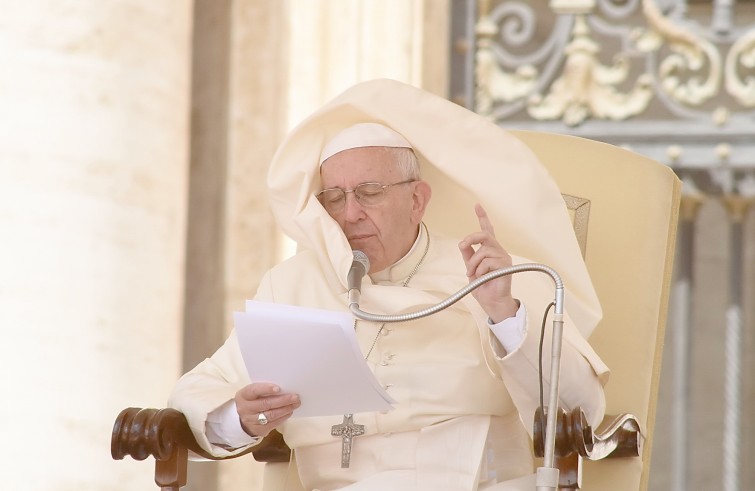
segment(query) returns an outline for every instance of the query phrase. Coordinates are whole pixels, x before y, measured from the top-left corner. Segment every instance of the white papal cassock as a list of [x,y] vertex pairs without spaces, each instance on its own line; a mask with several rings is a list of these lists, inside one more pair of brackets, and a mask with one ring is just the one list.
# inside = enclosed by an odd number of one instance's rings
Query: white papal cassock
[[[254,299],[348,312],[345,279],[353,254],[339,226],[326,214],[313,194],[320,189],[318,159],[323,146],[340,130],[360,122],[378,122],[395,129],[411,143],[434,193],[426,218],[428,232],[423,231],[409,254],[387,270],[369,276],[362,288],[361,307],[368,312],[391,314],[408,312],[432,306],[469,283],[457,243],[462,237],[479,228],[472,203],[483,203],[496,229],[498,239],[517,261],[546,263],[560,273],[566,286],[566,314],[561,382],[561,402],[567,407],[582,406],[592,424],[600,422],[604,409],[603,385],[609,372],[585,340],[600,318],[600,310],[558,189],[529,149],[516,138],[480,117],[445,100],[395,81],[381,80],[361,84],[344,93],[296,128],[282,145],[272,162],[268,180],[272,207],[281,228],[298,243],[298,254],[267,272]],[[513,278],[512,292],[527,308],[527,333],[519,349],[507,354],[490,332],[486,315],[470,295],[441,313],[415,321],[386,325],[378,336],[379,325],[359,320],[355,332],[365,355],[375,343],[367,362],[397,404],[392,412],[354,414],[354,421],[365,426],[365,434],[354,439],[350,468],[341,469],[341,439],[331,435],[331,427],[343,417],[291,418],[279,429],[294,452],[304,489],[407,490],[533,489],[532,480],[511,481],[534,472],[530,438],[533,415],[538,402],[538,348],[541,317],[555,290],[549,277],[534,272],[520,274]],[[208,414],[234,397],[236,391],[250,382],[233,333],[221,349],[179,380],[169,404],[184,412],[201,446],[218,456],[236,453],[209,443],[204,432]],[[543,353],[551,352],[548,335]],[[550,373],[547,355],[543,374]],[[402,283],[416,269],[407,287]]]

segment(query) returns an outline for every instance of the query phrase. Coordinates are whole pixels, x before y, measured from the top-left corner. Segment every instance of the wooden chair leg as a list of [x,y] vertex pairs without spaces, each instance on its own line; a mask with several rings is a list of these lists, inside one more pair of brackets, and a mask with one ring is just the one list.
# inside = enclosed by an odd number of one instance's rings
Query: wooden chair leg
[[155,483],[160,486],[162,491],[179,491],[181,487],[185,486],[187,482],[187,473],[188,451],[185,447],[177,447],[168,460],[156,460],[155,469]]
[[554,465],[559,469],[559,489],[564,490],[577,490],[581,489],[581,476],[582,458],[578,453],[573,452],[566,456],[554,456]]

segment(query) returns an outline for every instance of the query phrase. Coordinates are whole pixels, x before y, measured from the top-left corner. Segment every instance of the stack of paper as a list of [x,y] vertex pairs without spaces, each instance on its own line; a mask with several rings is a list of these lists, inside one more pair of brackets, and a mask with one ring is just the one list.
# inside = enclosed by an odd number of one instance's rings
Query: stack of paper
[[302,404],[292,417],[321,416],[389,410],[395,402],[382,388],[364,360],[353,329],[353,317],[349,313],[254,301],[246,301],[246,312],[234,312],[234,321],[242,355],[252,382],[271,382],[280,386],[283,392],[299,394]]

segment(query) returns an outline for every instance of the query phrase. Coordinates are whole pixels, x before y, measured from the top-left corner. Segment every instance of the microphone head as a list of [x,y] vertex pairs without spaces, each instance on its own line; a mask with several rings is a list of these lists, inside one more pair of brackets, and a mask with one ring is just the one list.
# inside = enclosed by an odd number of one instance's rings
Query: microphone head
[[354,261],[359,263],[364,266],[365,270],[365,275],[370,269],[370,263],[369,259],[365,253],[359,250],[353,250]]

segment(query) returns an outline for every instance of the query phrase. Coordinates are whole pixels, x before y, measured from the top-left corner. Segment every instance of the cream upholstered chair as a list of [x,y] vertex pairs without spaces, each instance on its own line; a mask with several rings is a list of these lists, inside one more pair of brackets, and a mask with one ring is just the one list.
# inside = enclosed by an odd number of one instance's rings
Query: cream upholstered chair
[[652,160],[615,146],[575,137],[531,132],[513,132],[536,153],[555,179],[571,212],[577,236],[604,312],[604,317],[589,341],[611,370],[610,380],[606,388],[607,414],[631,413],[640,424],[642,441],[640,458],[606,459],[596,463],[585,459],[582,489],[593,490],[633,491],[647,488],[665,326],[675,243],[681,183],[670,169]]
[[[554,177],[572,214],[575,231],[604,311],[604,318],[589,341],[612,371],[607,389],[607,413],[624,415],[616,419],[606,418],[606,429],[593,433],[575,413],[564,419],[564,432],[559,434],[558,462],[564,488],[595,490],[633,491],[647,487],[655,410],[680,195],[680,182],[670,169],[656,162],[615,146],[575,137],[540,132],[513,132],[535,152]],[[186,483],[186,458],[189,451],[204,455],[193,438],[182,415],[174,410],[137,409],[129,407],[120,414],[113,429],[112,454],[116,460],[128,455],[141,460],[151,455],[156,457],[156,482],[165,490],[176,490]],[[264,491],[279,491],[287,478],[289,487],[296,478],[294,469],[289,465],[287,447],[274,443],[254,451],[256,460],[266,460]]]

